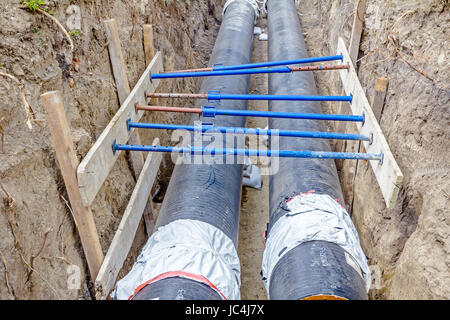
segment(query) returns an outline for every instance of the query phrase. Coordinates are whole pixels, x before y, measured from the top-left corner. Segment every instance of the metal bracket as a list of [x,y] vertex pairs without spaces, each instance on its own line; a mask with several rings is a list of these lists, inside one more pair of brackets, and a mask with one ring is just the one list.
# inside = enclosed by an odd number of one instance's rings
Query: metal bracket
[[[208,91],[208,103],[213,103],[220,104],[220,92],[221,94],[220,90],[212,90]],[[215,94],[219,95],[219,98],[217,99],[210,99],[209,96],[211,94]]]

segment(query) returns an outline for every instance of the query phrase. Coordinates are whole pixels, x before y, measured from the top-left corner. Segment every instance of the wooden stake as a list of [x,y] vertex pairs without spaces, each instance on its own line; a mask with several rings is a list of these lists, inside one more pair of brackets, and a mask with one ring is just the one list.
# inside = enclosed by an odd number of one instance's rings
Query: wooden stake
[[356,63],[358,56],[361,38],[365,16],[366,6],[366,0],[358,0],[355,10],[351,36],[350,40],[349,49],[348,49],[350,57],[354,67],[357,68]]
[[376,80],[375,89],[375,93],[371,100],[371,106],[378,123],[380,123],[381,116],[387,91],[388,81],[388,79],[386,78],[381,77]]
[[151,24],[147,24],[143,25],[144,48],[145,52],[146,66],[151,62],[154,56],[153,37],[153,29]]
[[[131,92],[128,81],[126,65],[123,58],[119,36],[115,19],[112,19],[104,21],[106,27],[107,37],[109,43],[108,47],[114,76],[118,93],[120,105],[122,105]],[[152,42],[153,38],[152,31],[152,25],[144,25],[144,42],[146,61],[146,67],[150,63],[153,58],[154,54]],[[142,152],[130,152],[129,155],[136,180],[138,179],[144,164],[144,156]],[[146,228],[147,236],[151,232],[149,229],[152,222],[151,216],[153,211],[153,209],[150,198],[149,202],[144,212],[143,217]],[[141,145],[141,140],[137,131],[134,131],[129,139],[130,144]]]
[[[155,54],[153,44],[153,28],[152,24],[143,24],[143,34],[144,48],[145,54],[146,66],[148,66],[154,57]],[[151,194],[146,208],[144,212],[143,219],[144,219],[146,232],[149,237],[151,234],[156,221],[156,217],[154,213],[153,203],[151,198]]]
[[79,162],[77,158],[67,119],[65,114],[61,95],[59,91],[52,91],[40,95],[41,102],[45,110],[48,124],[56,151],[56,155],[65,184],[70,203],[72,207],[74,220],[77,227],[80,238],[90,271],[91,278],[95,280],[103,260],[103,254],[92,213],[89,207],[84,206],[81,197],[76,174]]
[[[118,93],[120,105],[122,105],[130,93],[131,91],[127,75],[126,65],[123,58],[119,36],[115,19],[112,19],[104,21],[106,29],[107,37],[109,43],[108,48],[114,76]],[[142,169],[144,162],[143,153],[131,152],[129,154],[135,177],[137,179]],[[134,132],[129,138],[130,144],[135,144],[140,145],[141,141],[137,132]]]
[[117,88],[120,104],[122,104],[128,96],[131,90],[130,91],[129,83],[126,71],[126,67],[122,53],[121,48],[120,40],[115,19],[104,20],[106,30],[106,34],[108,43],[108,47],[113,73],[115,80]]
[[[351,35],[349,47],[348,51],[355,70],[357,70],[357,66],[356,63],[358,56],[365,15],[366,7],[366,0],[357,0],[356,6],[354,12],[354,16]],[[343,114],[345,115],[350,114],[351,111],[347,102],[341,102],[340,106],[338,110],[338,114]],[[340,140],[336,142],[335,147],[336,151],[341,151],[345,149],[346,144],[351,144],[356,145],[355,142]],[[347,122],[339,122],[336,126],[337,132],[347,132]],[[343,161],[337,161],[341,163]]]

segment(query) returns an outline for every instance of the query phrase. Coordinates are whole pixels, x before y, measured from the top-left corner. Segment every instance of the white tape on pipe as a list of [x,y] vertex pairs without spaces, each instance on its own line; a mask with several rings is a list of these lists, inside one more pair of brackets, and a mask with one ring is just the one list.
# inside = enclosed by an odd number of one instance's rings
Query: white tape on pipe
[[307,241],[320,240],[336,243],[340,246],[355,260],[357,265],[351,264],[362,277],[365,280],[367,292],[370,288],[371,282],[371,273],[367,263],[367,259],[360,245],[359,237],[351,219],[346,210],[330,196],[312,193],[298,195],[288,201],[286,206],[291,211],[279,218],[272,227],[266,243],[266,247],[263,255],[262,270],[264,280],[264,284],[269,294],[270,277],[273,269],[279,260],[290,250]]
[[228,299],[236,300],[240,299],[240,264],[236,249],[231,239],[220,230],[210,224],[195,220],[184,219],[175,221],[159,228],[148,240],[132,269],[125,277],[118,281],[111,296],[117,299],[128,299],[139,285],[164,273],[181,271],[205,277]]
[[255,11],[255,21],[258,16],[259,18],[259,5],[257,1],[255,0],[227,0],[223,8],[222,15],[223,16],[228,6],[232,3],[237,1],[244,2],[242,1],[247,2],[252,6]]

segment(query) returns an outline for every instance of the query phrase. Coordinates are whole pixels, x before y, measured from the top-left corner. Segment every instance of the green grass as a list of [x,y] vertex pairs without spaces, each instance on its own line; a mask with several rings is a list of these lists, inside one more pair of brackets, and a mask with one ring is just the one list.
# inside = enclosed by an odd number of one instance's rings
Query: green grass
[[46,1],[42,0],[28,0],[30,1],[25,1],[24,0],[23,5],[26,5],[30,11],[36,11],[42,5],[46,4]]
[[71,38],[77,37],[79,34],[80,36],[81,30],[77,29],[75,29],[68,32],[68,33]]

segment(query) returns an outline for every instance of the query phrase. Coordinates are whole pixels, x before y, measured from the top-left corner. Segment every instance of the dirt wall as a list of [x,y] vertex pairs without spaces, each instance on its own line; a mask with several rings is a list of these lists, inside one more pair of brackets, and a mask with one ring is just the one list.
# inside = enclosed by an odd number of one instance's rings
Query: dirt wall
[[[348,182],[351,166],[349,162],[339,163],[341,180],[344,190],[348,190],[350,183],[354,186],[353,204],[350,208],[354,222],[358,230],[363,248],[369,260],[375,280],[370,294],[371,298],[390,299],[450,299],[450,195],[449,163],[450,153],[450,87],[449,83],[450,71],[449,53],[450,5],[448,1],[431,0],[423,1],[368,0],[358,61],[358,75],[369,99],[373,96],[376,78],[385,77],[390,81],[380,122],[383,132],[404,175],[402,190],[394,208],[387,209],[375,178],[369,164],[364,161],[358,162],[356,177]],[[355,1],[323,1],[299,0],[299,11],[311,56],[335,54],[338,36],[342,36],[348,45],[351,31]],[[315,73],[320,94],[342,94],[337,73]],[[324,109],[337,113],[340,105],[324,103]]]
[[[153,23],[154,48],[163,52],[165,69],[206,66],[221,20],[221,1],[177,1],[173,0],[107,1],[47,1],[45,8],[67,28],[77,22],[77,9],[80,14],[80,33],[72,32],[74,44],[73,52],[55,23],[40,13],[22,9],[22,1],[0,0],[0,71],[17,77],[24,86],[26,97],[36,115],[37,122],[33,123],[33,130],[29,130],[25,122],[25,113],[16,84],[6,78],[0,76],[0,124],[4,134],[0,156],[0,182],[2,187],[0,209],[0,299],[89,299],[88,272],[80,242],[68,207],[63,199],[68,199],[55,156],[54,149],[42,107],[39,103],[39,95],[49,90],[58,90],[62,92],[66,112],[79,158],[85,155],[118,109],[119,105],[110,63],[103,20],[116,18],[131,88],[145,69],[142,28],[145,23]],[[122,154],[93,204],[92,209],[104,254],[108,248],[135,184],[126,156]],[[162,81],[160,91],[193,92],[199,89],[199,80]],[[157,113],[145,117],[143,121],[180,122],[184,119],[179,115],[169,117]],[[133,263],[145,238],[141,225],[127,266]],[[170,176],[171,160],[165,158],[158,183],[164,188]],[[161,143],[168,143],[169,136],[161,133],[141,132],[143,143],[150,143],[155,135],[163,138]],[[81,286],[80,290],[67,288],[75,281],[76,271],[68,266],[80,267]],[[39,252],[30,271],[30,259]],[[49,230],[48,234],[44,244],[44,233]],[[171,101],[175,106],[182,101]]]

